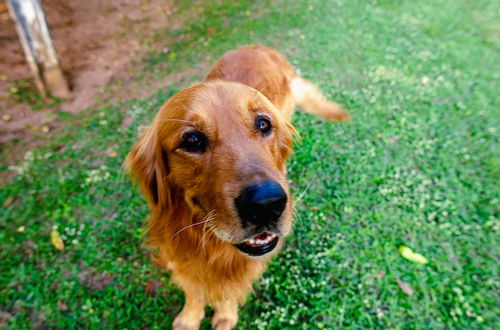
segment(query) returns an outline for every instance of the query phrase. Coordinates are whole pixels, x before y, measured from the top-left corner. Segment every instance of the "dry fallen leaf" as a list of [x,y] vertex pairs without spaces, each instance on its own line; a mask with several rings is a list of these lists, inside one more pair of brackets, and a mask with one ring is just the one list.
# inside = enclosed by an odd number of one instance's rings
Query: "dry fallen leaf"
[[57,230],[52,230],[50,234],[51,241],[54,247],[59,250],[64,250],[64,242]]
[[5,323],[10,319],[14,316],[13,315],[9,313],[1,311],[0,312],[0,324],[4,324]]
[[95,272],[89,269],[83,270],[77,275],[78,280],[83,284],[93,290],[97,290],[101,291],[114,282],[114,278],[113,274],[106,273],[102,272]]
[[60,301],[57,301],[57,305],[60,311],[67,311],[68,309],[67,305],[64,303]]
[[411,296],[413,295],[413,291],[408,284],[399,279],[396,279],[397,284],[398,284],[401,289],[406,295]]
[[383,278],[385,276],[386,272],[387,271],[382,271],[374,275],[375,278]]
[[3,207],[6,208],[8,207],[13,203],[14,199],[12,196],[9,196],[3,203]]
[[145,290],[146,294],[153,297],[155,296],[157,292],[157,288],[160,286],[160,282],[156,281],[157,280],[153,280],[148,282],[145,284]]

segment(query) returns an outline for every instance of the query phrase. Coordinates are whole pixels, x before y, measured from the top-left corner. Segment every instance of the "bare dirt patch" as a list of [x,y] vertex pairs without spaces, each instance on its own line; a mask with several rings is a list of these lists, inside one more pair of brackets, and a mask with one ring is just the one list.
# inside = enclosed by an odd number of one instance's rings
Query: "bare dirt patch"
[[52,131],[58,124],[56,109],[74,113],[93,105],[96,95],[104,86],[114,79],[128,80],[133,64],[138,64],[145,51],[140,42],[145,36],[152,35],[157,31],[176,24],[172,14],[174,10],[170,1],[160,0],[116,0],[112,1],[90,0],[42,0],[42,4],[64,73],[68,80],[74,97],[62,103],[49,99],[35,98],[31,81],[31,73],[24,57],[23,51],[17,35],[14,22],[10,19],[5,0],[0,0],[0,145],[15,140],[37,144],[32,137]]

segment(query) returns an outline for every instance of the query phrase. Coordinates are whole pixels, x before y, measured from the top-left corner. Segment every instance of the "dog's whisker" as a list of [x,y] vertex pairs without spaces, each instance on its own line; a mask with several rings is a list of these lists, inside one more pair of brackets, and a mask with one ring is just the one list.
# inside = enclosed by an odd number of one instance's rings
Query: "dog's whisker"
[[182,228],[175,233],[172,237],[173,238],[183,231],[194,226],[201,224],[206,223],[212,220],[210,217],[209,219],[202,221],[191,224]]
[[306,187],[299,196],[298,198],[293,201],[293,203],[294,205],[300,201],[305,195],[310,186],[311,186],[312,182],[311,180],[307,185]]
[[209,222],[215,219],[215,209],[214,209],[210,211],[205,218],[208,221],[205,221],[202,230],[202,235],[198,248],[203,247],[203,248],[206,253],[205,242],[206,242],[205,238],[207,231],[210,231],[213,226],[213,224]]

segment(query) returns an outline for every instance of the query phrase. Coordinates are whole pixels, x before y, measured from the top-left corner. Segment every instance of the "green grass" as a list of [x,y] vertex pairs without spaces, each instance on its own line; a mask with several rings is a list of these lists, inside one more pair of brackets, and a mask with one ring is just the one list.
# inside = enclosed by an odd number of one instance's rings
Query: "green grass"
[[[170,73],[197,68],[190,80],[203,78],[211,64],[223,52],[239,45],[259,42],[282,50],[304,76],[318,83],[328,96],[349,108],[354,120],[349,124],[326,123],[299,111],[292,120],[303,138],[289,164],[289,175],[297,201],[294,231],[281,254],[273,262],[240,312],[239,329],[262,328],[429,328],[498,329],[499,280],[498,276],[499,242],[499,131],[498,75],[500,71],[498,9],[492,1],[443,0],[317,1],[275,1],[204,2],[181,29],[156,35],[170,50],[170,55],[152,50],[144,60],[145,69],[160,79]],[[148,262],[148,252],[141,247],[142,225],[147,214],[146,201],[121,172],[121,164],[142,126],[148,123],[161,104],[172,94],[186,86],[186,82],[174,82],[168,92],[152,90],[149,97],[97,108],[71,119],[48,146],[31,151],[17,169],[20,173],[0,190],[0,244],[0,328],[76,328],[168,328],[183,302],[182,293],[169,282],[168,275]],[[396,248],[403,243],[430,259],[426,266],[402,259]],[[54,225],[65,238],[66,250],[57,252],[51,244],[49,234]],[[405,281],[415,292],[411,297],[404,294],[395,280]],[[128,115],[136,119],[130,127],[120,125]],[[157,286],[156,295],[146,292],[146,284]],[[180,11],[188,15],[190,2],[184,2]],[[373,275],[386,271],[381,279]],[[115,150],[117,157],[107,156]]]
[[34,83],[30,80],[20,80],[9,84],[9,97],[14,101],[18,103],[23,104],[30,108],[32,110],[38,110],[43,109],[49,107],[55,107],[63,102],[63,99],[51,96],[43,97],[36,89]]

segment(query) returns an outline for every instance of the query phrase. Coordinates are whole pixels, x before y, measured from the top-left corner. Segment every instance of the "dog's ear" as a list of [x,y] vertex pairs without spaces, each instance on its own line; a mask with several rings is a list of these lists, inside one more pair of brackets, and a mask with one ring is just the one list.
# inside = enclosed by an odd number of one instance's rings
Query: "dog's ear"
[[165,207],[171,203],[171,188],[167,180],[168,171],[167,154],[159,142],[157,125],[154,124],[146,129],[127,157],[124,164],[125,169],[129,172],[132,177],[136,178],[139,182],[141,189],[147,198],[151,208],[161,207]]

